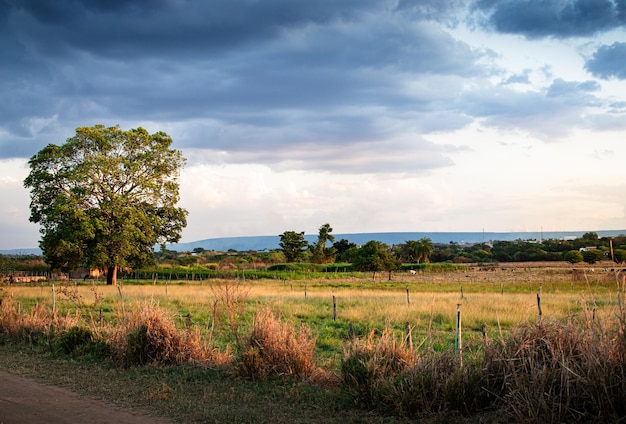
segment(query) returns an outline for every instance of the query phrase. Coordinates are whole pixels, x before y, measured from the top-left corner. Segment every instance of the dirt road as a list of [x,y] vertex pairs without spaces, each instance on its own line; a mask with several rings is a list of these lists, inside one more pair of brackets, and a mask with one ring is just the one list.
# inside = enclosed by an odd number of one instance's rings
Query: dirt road
[[146,411],[122,408],[97,400],[87,398],[65,389],[40,383],[35,380],[0,371],[0,424],[21,424],[25,423],[34,424],[78,424],[82,423],[97,424],[113,423],[118,424],[136,424],[155,423],[164,424],[170,422],[161,418],[151,417]]

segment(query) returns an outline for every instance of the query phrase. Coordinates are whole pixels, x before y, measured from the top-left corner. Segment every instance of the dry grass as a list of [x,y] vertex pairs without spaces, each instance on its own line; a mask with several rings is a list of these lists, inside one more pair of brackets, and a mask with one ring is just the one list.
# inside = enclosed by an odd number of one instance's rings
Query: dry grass
[[80,317],[74,314],[67,313],[62,315],[58,315],[43,305],[37,304],[29,311],[23,311],[20,303],[15,301],[12,297],[3,297],[0,308],[0,335],[19,342],[24,342],[33,345],[49,343],[54,334],[65,332],[79,324]]
[[185,333],[181,332],[176,326],[173,317],[164,310],[152,304],[146,304],[142,307],[134,309],[124,317],[122,325],[114,328],[110,337],[110,342],[114,359],[124,367],[148,365],[178,365],[190,363],[201,365],[209,365],[224,364],[230,362],[230,351],[222,353],[203,342],[197,330],[190,330]]
[[572,323],[547,322],[536,325],[525,325],[515,329],[507,340],[488,345],[485,351],[485,371],[489,379],[488,388],[496,398],[495,402],[504,408],[512,418],[521,421],[572,422],[607,421],[625,417],[626,407],[623,401],[626,397],[626,346],[622,327],[605,328],[598,325],[587,327]]
[[404,341],[398,342],[391,329],[387,326],[378,337],[375,331],[371,331],[365,339],[356,339],[349,344],[345,352],[341,370],[343,385],[359,403],[366,407],[380,407],[380,404],[385,404],[384,397],[384,391],[381,387],[396,376],[417,363],[418,355],[416,351],[409,349]]
[[314,358],[315,352],[315,339],[308,328],[302,325],[297,329],[289,323],[283,322],[269,309],[264,309],[256,315],[251,333],[247,340],[247,344],[238,361],[238,370],[240,375],[254,379],[263,378],[271,375],[282,376],[293,376],[301,378],[310,378],[316,370]]

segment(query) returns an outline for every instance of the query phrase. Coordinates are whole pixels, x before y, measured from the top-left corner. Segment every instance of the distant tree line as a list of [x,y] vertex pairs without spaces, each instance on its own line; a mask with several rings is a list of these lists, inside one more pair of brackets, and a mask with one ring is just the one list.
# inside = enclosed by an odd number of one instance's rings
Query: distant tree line
[[[501,241],[470,244],[450,243],[434,243],[428,238],[407,241],[391,246],[374,239],[360,246],[345,239],[335,240],[332,227],[327,223],[319,228],[317,241],[310,243],[305,241],[304,232],[286,231],[280,235],[279,249],[264,251],[209,251],[199,247],[190,252],[179,252],[165,249],[155,252],[155,263],[162,267],[194,267],[206,270],[219,270],[262,269],[284,263],[337,264],[339,269],[378,273],[395,271],[401,269],[417,269],[427,263],[436,264],[496,263],[507,262],[539,262],[562,261],[593,264],[602,261],[611,260],[617,263],[626,262],[626,235],[600,238],[595,232],[588,232],[579,238],[564,240],[557,239]],[[15,271],[45,271],[50,269],[40,256],[0,256],[0,274],[6,275]]]
[[448,244],[434,243],[428,237],[417,240],[408,240],[400,244],[389,246],[373,240],[360,247],[344,239],[328,244],[334,240],[331,235],[332,229],[328,223],[321,227],[317,243],[312,246],[308,244],[304,237],[304,232],[287,231],[280,236],[281,240],[280,246],[287,262],[295,262],[310,261],[314,263],[324,263],[336,261],[360,264],[364,262],[363,257],[374,258],[362,268],[372,267],[372,261],[381,262],[380,270],[392,267],[391,263],[413,263],[417,264],[429,262],[471,263],[549,261],[567,261],[571,263],[586,262],[591,264],[604,260],[612,260],[619,263],[626,261],[626,235],[599,238],[596,232],[587,232],[581,238],[558,240],[560,239],[532,240],[498,241],[470,244],[461,244],[452,242]]

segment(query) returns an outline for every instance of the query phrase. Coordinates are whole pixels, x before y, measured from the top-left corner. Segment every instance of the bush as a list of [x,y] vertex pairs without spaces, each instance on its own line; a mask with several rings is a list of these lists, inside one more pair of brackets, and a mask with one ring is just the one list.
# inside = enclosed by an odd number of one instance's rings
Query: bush
[[582,262],[583,260],[583,256],[581,252],[577,250],[570,250],[564,254],[563,259],[568,262],[573,264]]
[[149,365],[177,365],[187,363],[205,364],[224,363],[230,359],[230,352],[221,353],[202,344],[198,333],[190,331],[182,335],[176,328],[173,318],[164,310],[148,305],[129,314],[126,318],[126,324],[118,329],[113,338],[113,352],[115,357],[125,367]]
[[291,324],[282,322],[269,310],[264,310],[255,317],[253,328],[249,336],[238,361],[238,368],[239,374],[245,377],[255,379],[262,378],[272,375],[280,376],[284,375],[302,378],[310,377],[316,370],[314,361],[315,341],[307,327],[302,326],[297,330]]
[[107,342],[94,336],[90,330],[84,327],[74,326],[67,331],[59,333],[54,339],[54,343],[56,350],[72,356],[76,358],[81,357],[89,357],[101,359],[110,357],[111,349]]
[[57,348],[64,353],[68,355],[79,351],[94,340],[91,333],[88,329],[82,327],[74,326],[70,330],[59,335],[56,339]]

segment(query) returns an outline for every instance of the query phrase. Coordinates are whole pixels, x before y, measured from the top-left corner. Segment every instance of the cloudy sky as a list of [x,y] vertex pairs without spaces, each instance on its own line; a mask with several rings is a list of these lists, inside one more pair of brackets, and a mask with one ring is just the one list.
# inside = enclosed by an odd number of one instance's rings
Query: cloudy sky
[[29,222],[29,194],[21,183],[28,173],[27,160],[48,143],[62,144],[78,127],[100,124],[167,132],[188,160],[181,176],[181,205],[190,212],[181,242],[217,237],[275,235],[290,229],[313,234],[327,221],[337,233],[397,231],[530,231],[613,230],[626,229],[626,0],[90,0],[0,0],[0,249],[37,247],[39,227]]

